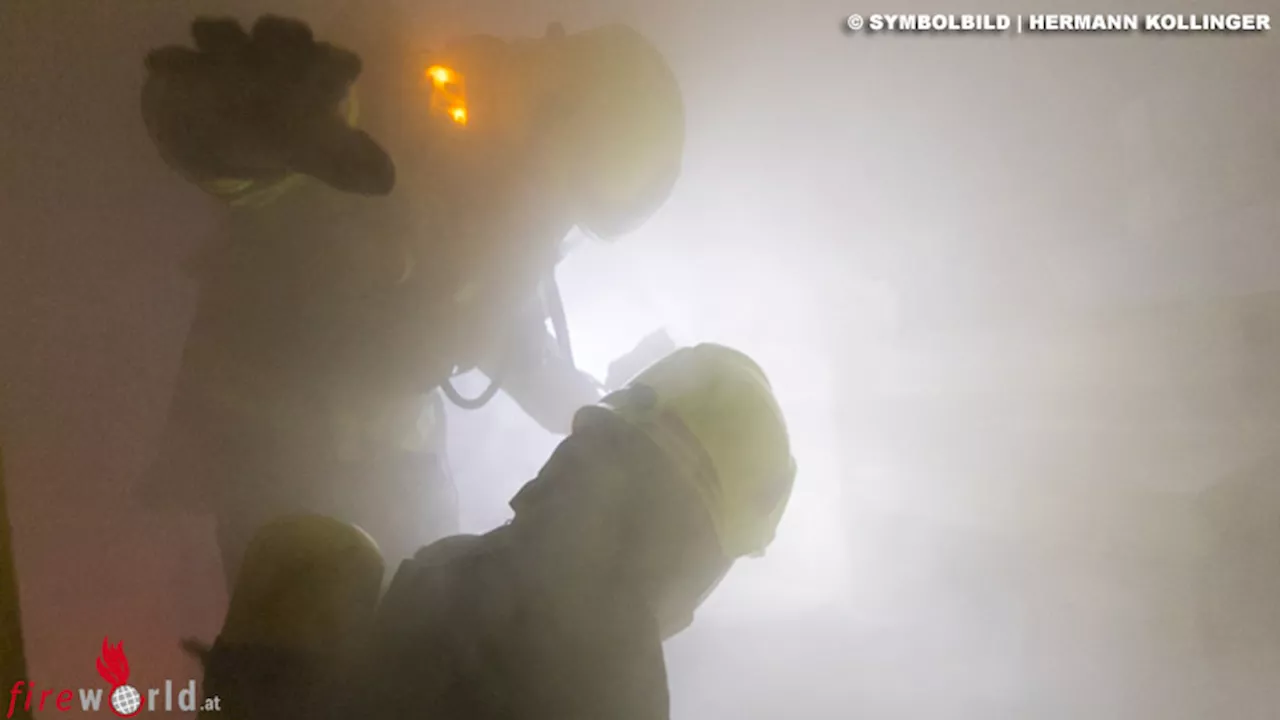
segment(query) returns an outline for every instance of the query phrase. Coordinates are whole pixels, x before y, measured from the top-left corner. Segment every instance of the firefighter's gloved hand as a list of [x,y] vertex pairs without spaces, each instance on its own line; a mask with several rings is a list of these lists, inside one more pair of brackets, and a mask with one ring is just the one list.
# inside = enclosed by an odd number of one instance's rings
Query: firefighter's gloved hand
[[341,107],[362,68],[358,55],[316,40],[303,22],[265,15],[248,32],[234,19],[198,19],[191,26],[196,47],[170,46],[151,51],[146,60],[148,75],[142,103],[148,127],[163,152],[184,171],[201,179],[267,179],[294,172],[313,176],[341,191],[375,195],[389,194],[396,181],[392,158],[367,134],[350,126]]

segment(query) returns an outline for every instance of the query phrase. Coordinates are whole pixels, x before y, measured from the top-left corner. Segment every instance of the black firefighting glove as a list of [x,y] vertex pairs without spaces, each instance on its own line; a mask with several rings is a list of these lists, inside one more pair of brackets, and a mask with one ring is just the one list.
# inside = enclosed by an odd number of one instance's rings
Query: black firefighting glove
[[147,80],[143,93],[143,109],[148,128],[167,160],[196,179],[269,179],[295,173],[310,175],[342,191],[373,195],[387,195],[395,184],[395,167],[388,153],[366,133],[349,125],[341,107],[363,66],[357,54],[313,39],[311,29],[302,22],[273,16],[260,17],[249,33],[235,19],[198,19],[191,25],[196,47],[168,46],[151,51],[146,58]]

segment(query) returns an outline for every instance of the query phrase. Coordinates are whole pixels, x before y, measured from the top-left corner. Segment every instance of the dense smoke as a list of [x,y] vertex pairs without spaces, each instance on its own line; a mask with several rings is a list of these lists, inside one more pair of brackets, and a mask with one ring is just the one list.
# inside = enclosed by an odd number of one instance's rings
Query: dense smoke
[[[581,239],[558,271],[579,364],[599,377],[643,336],[663,327],[679,342],[726,341],[754,355],[769,373],[790,420],[800,472],[793,505],[768,556],[740,564],[685,634],[667,645],[675,718],[1253,718],[1280,702],[1273,680],[1280,671],[1277,456],[1280,392],[1274,376],[1280,326],[1280,147],[1275,130],[1277,38],[1271,35],[851,36],[840,25],[853,8],[832,3],[549,1],[400,3],[425,39],[463,32],[538,34],[553,19],[571,28],[623,19],[653,37],[680,76],[688,110],[686,167],[671,201],[643,229],[610,246]],[[219,222],[206,200],[171,174],[147,142],[136,109],[145,50],[180,38],[194,13],[293,14],[358,34],[350,9],[313,3],[52,3],[18,0],[0,11],[0,409],[33,677],[91,685],[95,645],[106,631],[128,638],[147,677],[186,677],[193,672],[176,639],[216,632],[223,603],[209,526],[199,518],[157,518],[134,507],[128,493],[158,436],[194,297],[179,268]],[[480,412],[450,411],[450,445],[466,531],[486,530],[509,518],[508,498],[534,474],[556,442],[502,397]],[[1065,10],[1000,3],[1007,12]]]

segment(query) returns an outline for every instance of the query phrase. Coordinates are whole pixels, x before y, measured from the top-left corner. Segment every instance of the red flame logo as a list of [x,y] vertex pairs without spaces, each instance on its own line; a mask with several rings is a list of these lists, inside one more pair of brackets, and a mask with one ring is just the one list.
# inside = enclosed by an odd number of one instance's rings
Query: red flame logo
[[113,646],[109,644],[108,638],[104,637],[101,656],[97,660],[96,666],[99,674],[113,689],[127,684],[130,673],[128,661],[123,649],[122,641]]

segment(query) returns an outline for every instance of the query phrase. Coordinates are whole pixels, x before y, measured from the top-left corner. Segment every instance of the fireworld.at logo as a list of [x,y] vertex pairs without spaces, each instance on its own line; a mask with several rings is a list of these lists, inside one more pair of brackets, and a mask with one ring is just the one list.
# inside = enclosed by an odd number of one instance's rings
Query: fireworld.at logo
[[[108,638],[104,638],[101,655],[97,659],[96,666],[98,673],[109,685],[108,706],[119,718],[132,718],[144,710],[169,712],[175,710],[174,683],[172,679],[165,679],[163,688],[149,688],[145,692],[130,684],[130,667],[121,642],[111,646]],[[38,689],[32,681],[18,680],[12,685],[6,718],[12,718],[19,704],[26,711],[44,711],[52,709],[67,713],[77,708],[83,712],[100,712],[104,691],[100,688],[80,688],[77,692],[70,689]],[[222,710],[220,700],[217,696],[206,697],[201,703],[197,703],[197,682],[192,678],[177,694],[177,709],[186,712]]]

